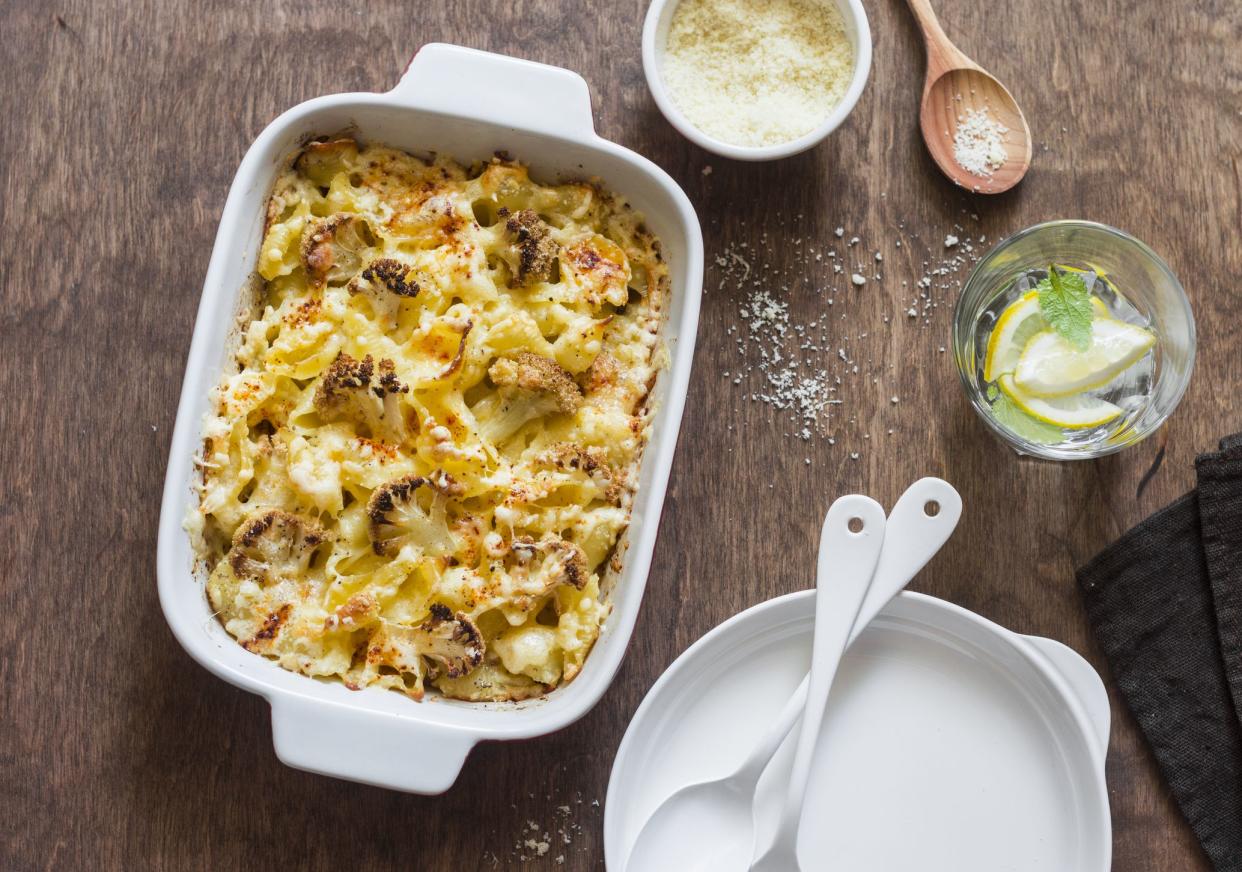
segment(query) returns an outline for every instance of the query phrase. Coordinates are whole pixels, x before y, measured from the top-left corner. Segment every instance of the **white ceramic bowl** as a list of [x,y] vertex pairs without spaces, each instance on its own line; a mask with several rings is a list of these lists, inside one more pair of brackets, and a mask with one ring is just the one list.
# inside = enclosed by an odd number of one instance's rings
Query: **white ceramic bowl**
[[[228,194],[202,293],[174,430],[161,511],[157,562],[160,603],[174,635],[195,660],[223,679],[270,701],[275,749],[283,763],[302,769],[410,792],[441,793],[453,784],[471,748],[481,740],[521,739],[552,732],[581,717],[598,701],[617,671],[635,623],[648,572],[689,379],[702,285],[703,255],[700,226],[688,198],[668,175],[645,158],[595,135],[586,81],[566,70],[448,45],[432,44],[421,48],[392,92],[330,95],[312,100],[284,112],[259,135],[244,158]],[[195,577],[190,542],[182,524],[195,503],[193,457],[198,450],[209,394],[229,360],[227,345],[242,290],[252,276],[262,232],[265,200],[285,158],[309,138],[351,128],[362,138],[422,153],[437,151],[467,162],[504,150],[528,164],[537,179],[596,176],[640,210],[662,243],[670,266],[672,290],[664,334],[671,363],[656,382],[652,436],[643,456],[624,565],[610,596],[614,609],[577,679],[544,698],[517,704],[474,704],[436,698],[419,704],[395,692],[374,688],[358,691],[290,672],[238,645],[216,620],[204,594],[203,579]]]
[[815,146],[836,130],[854,108],[865,86],[871,66],[872,44],[868,20],[860,0],[825,0],[835,2],[841,13],[847,35],[854,49],[855,61],[853,76],[842,99],[817,127],[800,137],[784,143],[758,147],[730,144],[710,136],[693,125],[677,106],[663,81],[661,69],[665,44],[672,19],[680,0],[652,0],[645,19],[642,37],[642,55],[644,71],[648,86],[662,114],[683,135],[702,148],[725,157],[748,161],[766,161],[792,156]]
[[[950,603],[908,591],[894,599],[849,649],[833,685],[803,816],[798,848],[803,869],[841,869],[853,872],[1109,872],[1112,840],[1105,767],[1110,721],[1109,701],[1101,679],[1084,659],[1056,641],[1016,634]],[[732,772],[762,734],[808,669],[814,625],[814,590],[766,601],[722,623],[687,649],[656,682],[637,711],[617,752],[605,806],[605,856],[609,872],[621,872],[637,834],[653,810],[679,787]],[[756,797],[757,841],[762,845],[773,833],[792,765],[796,728],[759,781]],[[711,872],[744,871],[748,857],[728,866],[713,866]]]

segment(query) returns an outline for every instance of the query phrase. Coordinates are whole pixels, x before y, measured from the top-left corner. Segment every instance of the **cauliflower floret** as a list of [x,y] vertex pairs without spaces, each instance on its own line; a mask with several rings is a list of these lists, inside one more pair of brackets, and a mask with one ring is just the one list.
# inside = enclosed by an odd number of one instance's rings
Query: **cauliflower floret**
[[529,352],[519,352],[515,357],[496,359],[487,373],[499,390],[478,402],[471,411],[480,422],[480,435],[495,446],[503,443],[530,421],[551,413],[573,414],[582,403],[582,394],[570,374],[551,359]]
[[350,296],[360,296],[366,299],[377,317],[381,319],[388,329],[395,327],[402,303],[414,299],[429,280],[415,268],[395,259],[386,257],[371,261],[360,273],[349,280],[347,287]]
[[304,578],[316,549],[327,540],[322,529],[312,521],[281,510],[269,509],[252,516],[243,523],[234,534],[232,546],[227,558],[234,575],[241,580],[253,580],[265,586],[287,581],[296,581]]
[[368,678],[378,673],[381,666],[393,669],[403,678],[407,694],[417,699],[422,698],[424,677],[460,678],[467,675],[482,663],[487,648],[477,627],[465,615],[455,614],[446,606],[437,602],[431,606],[429,619],[416,626],[410,627],[382,620],[380,626],[372,635],[367,649],[365,672]]
[[436,673],[452,678],[466,675],[482,662],[486,647],[480,631],[464,614],[453,612],[443,604],[436,603],[431,605],[429,619],[414,629],[413,637],[421,653],[436,664]]
[[288,447],[288,479],[298,493],[322,511],[337,514],[343,507],[341,458],[348,443],[348,437],[339,430],[344,428],[337,424],[338,428],[323,427],[309,438],[299,435],[292,437]]
[[382,359],[377,368],[369,354],[360,362],[342,351],[324,374],[314,396],[315,408],[324,420],[349,420],[365,429],[364,435],[376,440],[400,445],[408,440],[413,430],[399,397],[410,389],[396,377],[393,361]]
[[517,285],[528,285],[538,281],[549,281],[554,278],[553,269],[560,248],[552,238],[548,227],[532,209],[523,209],[511,214],[504,207],[498,212],[500,218],[505,218],[506,237],[511,244],[513,261],[510,265],[515,275]]
[[529,616],[541,608],[549,594],[562,586],[582,589],[590,577],[584,553],[578,546],[553,533],[547,533],[538,542],[529,536],[517,536],[512,539],[502,557],[493,559],[488,567],[492,580],[488,591],[499,598],[495,604],[511,625],[517,626],[526,622]]
[[367,219],[359,215],[347,213],[337,213],[309,224],[303,232],[300,249],[300,259],[312,286],[343,285],[361,270],[367,250],[375,246],[376,236]]
[[412,543],[428,556],[438,556],[452,552],[456,545],[449,530],[445,508],[446,497],[460,493],[459,486],[445,473],[430,479],[413,475],[408,475],[377,488],[368,501],[369,534],[374,552],[382,556],[393,556]]
[[281,510],[269,509],[252,514],[235,532],[231,549],[215,568],[207,584],[208,600],[227,628],[249,651],[262,652],[270,650],[274,641],[292,617],[295,607],[303,601],[307,582],[314,584],[312,562],[318,549],[327,540],[324,531],[311,520]]
[[[621,500],[625,492],[624,483],[611,467],[603,450],[594,446],[585,446],[572,442],[560,442],[554,444],[533,458],[532,467],[537,470],[567,479],[566,483],[578,484],[583,492],[580,496],[602,496],[605,501],[615,504]],[[587,501],[579,499],[581,505]],[[558,480],[557,485],[565,486]]]

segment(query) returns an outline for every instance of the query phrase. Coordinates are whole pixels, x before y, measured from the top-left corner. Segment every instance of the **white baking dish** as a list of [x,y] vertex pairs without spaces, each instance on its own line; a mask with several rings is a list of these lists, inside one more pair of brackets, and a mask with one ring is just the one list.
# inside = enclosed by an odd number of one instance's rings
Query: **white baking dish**
[[[851,647],[833,684],[798,840],[802,868],[864,872],[1108,872],[1111,860],[1111,829],[1105,768],[1110,722],[1109,700],[1101,679],[1084,659],[1056,641],[1016,634],[953,604],[907,591],[892,601]],[[605,855],[608,870],[620,872],[642,825],[665,798],[686,784],[723,776],[741,762],[801,679],[809,665],[814,624],[814,590],[766,601],[722,623],[685,651],[657,681],[633,717],[615,758],[605,806]],[[790,775],[794,741],[787,740],[760,781],[756,795],[758,844],[770,838]]]
[[[423,46],[391,92],[330,95],[308,101],[282,114],[259,135],[241,163],[224,208],[201,299],[178,410],[162,502],[158,549],[158,584],[162,608],[173,633],[194,659],[223,679],[266,698],[271,706],[275,750],[282,761],[293,767],[395,789],[433,794],[450,788],[472,747],[481,740],[521,739],[552,732],[583,716],[600,698],[619,667],[637,615],[648,572],[689,379],[701,291],[703,259],[700,225],[687,196],[667,174],[645,158],[595,135],[586,81],[566,70],[447,45]],[[242,290],[251,280],[262,232],[265,200],[284,159],[308,138],[352,128],[361,138],[421,153],[441,152],[466,162],[503,150],[529,165],[536,179],[599,177],[607,188],[629,199],[662,241],[671,272],[672,292],[664,335],[671,363],[655,385],[652,436],[643,458],[623,569],[612,592],[613,611],[578,678],[544,698],[519,704],[471,704],[429,697],[422,704],[382,688],[352,692],[339,683],[319,681],[287,671],[239,646],[212,616],[183,523],[195,502],[192,457],[198,450],[209,394],[229,360],[227,344]]]

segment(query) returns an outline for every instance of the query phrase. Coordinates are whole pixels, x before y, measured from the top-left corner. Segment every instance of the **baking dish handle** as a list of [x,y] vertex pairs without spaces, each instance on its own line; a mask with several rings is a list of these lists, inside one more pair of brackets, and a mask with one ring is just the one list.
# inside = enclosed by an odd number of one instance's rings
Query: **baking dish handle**
[[458,116],[466,110],[470,115],[513,128],[581,140],[595,138],[588,85],[582,77],[566,69],[443,43],[430,43],[422,47],[411,60],[398,84],[388,93],[393,99],[408,107]]
[[474,735],[389,714],[364,711],[343,704],[299,696],[279,695],[271,698],[273,742],[279,760],[293,768],[413,793],[432,795],[443,793],[452,786],[476,740]]
[[1098,673],[1081,655],[1061,643],[1043,637],[1025,636],[1027,640],[1049,661],[1066,680],[1082,704],[1096,732],[1097,747],[1101,764],[1107,755],[1111,721],[1111,710],[1106,689]]

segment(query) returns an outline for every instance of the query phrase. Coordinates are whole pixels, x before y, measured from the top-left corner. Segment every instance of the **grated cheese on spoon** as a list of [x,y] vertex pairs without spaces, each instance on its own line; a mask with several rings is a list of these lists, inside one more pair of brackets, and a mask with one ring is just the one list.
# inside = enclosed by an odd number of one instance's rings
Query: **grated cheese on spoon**
[[1007,155],[1004,147],[1003,136],[1009,130],[992,118],[985,109],[968,110],[961,118],[954,134],[954,161],[972,175],[987,178],[1004,163]]

